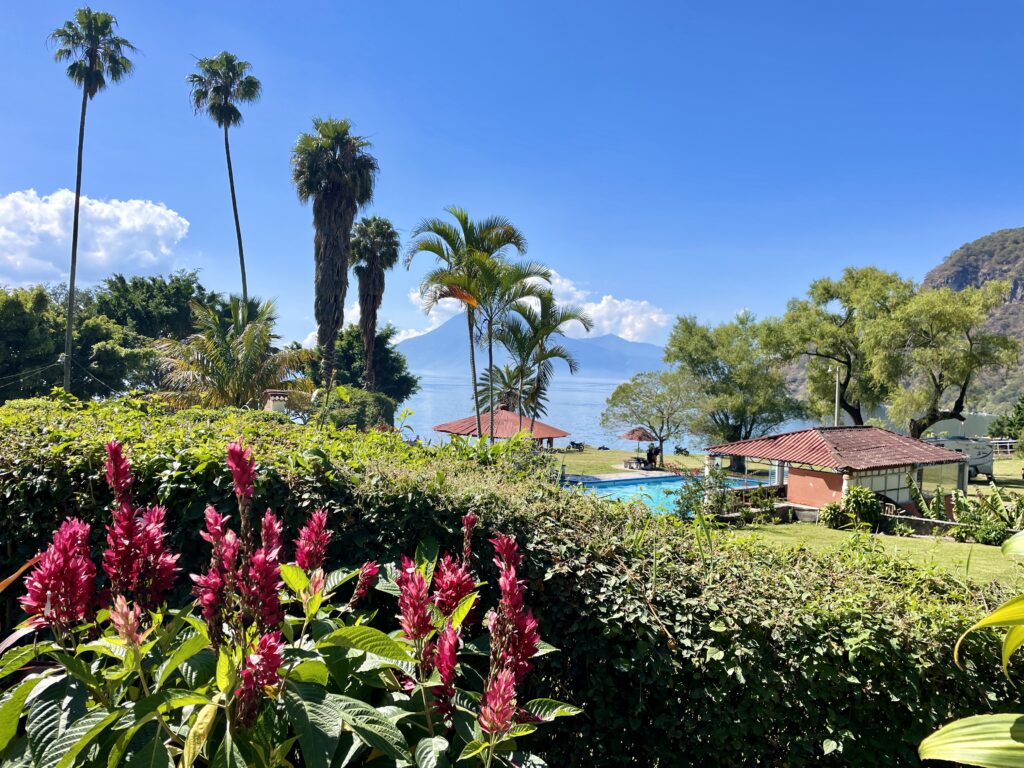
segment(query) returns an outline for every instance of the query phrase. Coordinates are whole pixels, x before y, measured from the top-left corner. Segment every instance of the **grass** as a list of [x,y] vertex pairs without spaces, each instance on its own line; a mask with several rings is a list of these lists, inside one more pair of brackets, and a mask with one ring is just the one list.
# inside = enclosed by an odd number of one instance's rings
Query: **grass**
[[[889,535],[873,535],[887,552],[903,556],[918,564],[935,565],[962,578],[966,577],[978,582],[987,583],[994,580],[1015,588],[1024,587],[1024,569],[1002,556],[1000,547],[954,542],[933,538],[898,537]],[[768,544],[780,547],[805,546],[813,551],[838,546],[853,534],[849,532],[835,530],[808,523],[793,523],[778,525],[756,526],[736,531],[735,536],[753,535]]]
[[[581,452],[574,452],[556,453],[554,457],[564,463],[566,474],[591,475],[608,474],[625,471],[623,465],[624,460],[638,455],[635,450],[631,451],[615,450],[599,451],[589,445]],[[698,468],[703,467],[704,457],[699,455],[679,456],[669,454],[665,457],[668,462],[687,468]],[[644,445],[639,455],[644,456]]]

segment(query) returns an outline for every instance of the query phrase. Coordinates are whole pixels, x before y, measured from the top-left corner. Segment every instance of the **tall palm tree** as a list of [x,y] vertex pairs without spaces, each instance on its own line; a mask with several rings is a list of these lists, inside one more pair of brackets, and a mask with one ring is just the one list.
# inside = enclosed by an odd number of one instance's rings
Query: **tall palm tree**
[[476,309],[479,303],[476,297],[477,259],[472,258],[474,254],[497,259],[511,249],[521,254],[526,252],[527,242],[521,232],[505,217],[493,216],[475,222],[463,208],[452,206],[445,209],[455,220],[455,225],[439,218],[426,218],[414,229],[405,262],[408,269],[416,253],[434,254],[439,266],[422,279],[420,289],[428,312],[441,299],[453,299],[461,303],[466,312],[472,397],[475,410],[478,435],[482,435],[481,410],[479,405],[475,350]]
[[[487,349],[490,380],[494,381],[494,363],[493,354],[496,329],[509,313],[520,303],[529,297],[538,297],[545,292],[541,285],[541,281],[550,283],[551,270],[537,262],[512,263],[500,258],[477,256],[473,257],[477,264],[478,334]],[[490,438],[493,443],[493,415],[494,405],[491,397]]]
[[223,131],[225,152],[241,274],[242,308],[248,307],[248,294],[243,246],[229,142],[229,127],[240,125],[243,119],[238,104],[255,102],[261,96],[261,82],[251,74],[251,65],[225,50],[215,57],[198,59],[196,66],[199,71],[189,75],[187,80],[191,87],[191,100],[196,114],[205,111]]
[[160,369],[171,398],[181,405],[226,406],[258,406],[265,390],[289,385],[298,375],[312,353],[303,349],[278,349],[275,344],[279,337],[273,332],[277,317],[274,301],[270,300],[258,304],[247,312],[239,297],[233,296],[226,305],[192,303],[196,332],[185,340],[161,339],[156,342]]
[[377,317],[385,288],[385,272],[394,267],[399,255],[399,235],[387,218],[374,216],[362,219],[356,224],[352,238],[350,260],[358,279],[359,306],[360,312],[359,322],[365,353],[365,388],[370,391],[375,389],[374,368],[374,349],[377,330]]
[[137,50],[128,40],[116,34],[117,19],[109,13],[92,11],[88,6],[77,10],[73,19],[67,21],[50,35],[50,41],[57,47],[54,54],[56,62],[68,62],[66,73],[73,83],[82,90],[82,97],[77,154],[76,180],[68,295],[63,384],[65,390],[70,392],[75,293],[84,139],[88,102],[110,82],[117,83],[132,72],[133,64],[126,54]]
[[[481,375],[478,396],[482,410],[487,408],[489,394],[493,389],[496,406],[517,411],[520,415],[520,430],[522,426],[522,415],[534,407],[529,400],[533,393],[533,378],[529,371],[516,364],[495,366],[493,384],[490,379],[489,371],[485,370]],[[540,401],[538,414],[544,410],[544,403]]]
[[291,154],[292,178],[301,202],[312,200],[313,208],[315,279],[315,316],[318,326],[318,342],[322,356],[322,377],[328,388],[332,386],[337,335],[343,323],[344,302],[346,298],[352,227],[358,209],[372,201],[378,165],[377,161],[368,151],[371,145],[367,139],[351,134],[351,122],[345,119],[313,119],[313,132],[300,134]]
[[495,332],[495,338],[505,349],[512,361],[512,365],[503,367],[514,372],[517,378],[516,399],[519,418],[519,429],[522,430],[524,413],[530,403],[535,400],[536,391],[536,380],[532,374],[533,355],[536,349],[537,341],[532,328],[519,317],[510,313]]
[[[541,291],[534,301],[521,301],[513,308],[529,329],[534,346],[532,365],[534,371],[535,391],[539,395],[544,395],[554,371],[553,361],[562,359],[567,365],[572,375],[578,371],[578,363],[567,348],[561,344],[554,344],[551,340],[564,336],[568,326],[573,323],[579,323],[588,333],[593,327],[593,320],[581,307],[574,305],[558,305],[550,291]],[[531,431],[536,418],[531,418]]]

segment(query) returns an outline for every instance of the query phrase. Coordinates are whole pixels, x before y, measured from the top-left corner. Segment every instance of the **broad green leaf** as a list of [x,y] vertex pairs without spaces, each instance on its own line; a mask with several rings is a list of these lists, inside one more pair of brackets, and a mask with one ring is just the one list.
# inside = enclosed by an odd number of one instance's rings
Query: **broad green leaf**
[[1009,628],[1004,638],[1002,646],[1002,664],[1004,673],[1008,674],[1008,666],[1012,654],[1024,644],[1024,625],[1018,625]]
[[372,706],[356,699],[345,696],[332,695],[331,697],[343,721],[367,745],[396,760],[408,760],[410,756],[404,737],[395,724]]
[[359,569],[350,570],[348,569],[337,569],[326,575],[325,582],[324,592],[328,594],[359,575]]
[[39,686],[39,691],[34,694],[26,725],[26,730],[32,753],[39,760],[48,746],[56,740],[70,724],[85,715],[88,696],[84,685],[73,678],[65,675],[59,677],[51,678]]
[[208,646],[210,642],[204,632],[192,636],[182,642],[159,668],[157,675],[156,684],[158,688],[187,660]]
[[402,662],[414,661],[414,657],[410,653],[408,647],[400,643],[379,630],[366,626],[344,627],[329,634],[319,641],[318,646],[338,646],[367,652],[388,660]]
[[548,722],[558,717],[573,716],[580,714],[583,711],[577,707],[551,699],[542,698],[529,701],[525,706],[526,710],[543,721]]
[[416,549],[414,558],[418,570],[421,572],[429,586],[432,581],[433,574],[439,555],[439,546],[436,540],[429,538],[418,545]]
[[926,738],[918,748],[921,759],[942,760],[987,768],[1019,768],[1024,762],[1024,715],[1016,714],[976,715],[952,722]]
[[288,682],[284,692],[284,702],[285,710],[294,732],[298,735],[300,748],[304,764],[310,768],[329,768],[333,756],[337,748],[341,729],[341,720],[338,710],[328,696],[324,688],[309,684]]
[[1024,531],[1020,531],[1002,543],[1001,551],[1003,555],[1011,557],[1024,557]]
[[1020,625],[1024,625],[1024,594],[1008,601],[977,622],[965,631],[957,641],[954,647],[954,659],[958,659],[960,645],[966,636],[977,629],[988,627],[1008,627]]
[[483,741],[474,739],[466,744],[458,759],[460,761],[468,759],[480,753],[489,745]]
[[417,768],[438,768],[446,763],[445,754],[448,748],[448,741],[442,737],[430,737],[419,740],[413,754]]
[[56,649],[56,644],[50,642],[24,646],[19,646],[8,651],[0,658],[0,679],[20,669],[26,664],[38,656]]
[[225,693],[233,689],[236,674],[229,651],[225,647],[221,647],[218,655],[216,669],[216,678],[217,686],[220,691]]
[[529,735],[533,733],[537,730],[537,725],[530,723],[523,723],[511,726],[508,731],[504,734],[504,738],[509,739],[517,738]]
[[102,688],[102,683],[93,673],[89,665],[83,659],[63,653],[54,653],[54,658],[58,659],[68,673],[88,686],[94,688]]
[[292,592],[297,595],[303,590],[309,587],[309,579],[303,569],[296,565],[292,564],[280,564],[280,574],[282,579]]
[[322,686],[327,685],[329,675],[327,665],[323,660],[317,659],[308,659],[295,666],[288,675],[288,679],[303,683],[315,683]]
[[226,730],[222,741],[214,756],[213,760],[211,764],[211,768],[246,768],[246,763],[243,756],[231,737],[230,731]]
[[478,592],[472,592],[464,597],[455,608],[451,616],[451,622],[454,628],[459,628],[468,616],[472,609],[478,597]]
[[181,673],[187,685],[192,688],[198,688],[206,685],[215,678],[217,661],[217,656],[211,649],[207,648],[199,652],[181,664]]
[[125,714],[126,710],[108,711],[102,708],[97,708],[88,712],[63,731],[58,738],[48,745],[39,764],[39,768],[66,768],[73,765],[78,755],[89,746],[96,737]]
[[[125,753],[136,734],[160,714],[183,707],[210,703],[207,697],[188,690],[164,689],[136,702],[128,715],[129,721],[127,726],[122,721],[118,738],[110,745],[107,760],[107,768],[115,768],[120,764]],[[159,761],[159,754],[153,757]]]
[[127,768],[173,768],[170,756],[166,747],[161,738],[152,738],[136,752],[132,754],[128,760],[123,763]]
[[125,646],[116,644],[111,642],[106,637],[81,645],[76,648],[76,656],[86,652],[92,652],[123,661],[127,656],[128,652]]
[[32,677],[21,682],[0,706],[0,753],[4,750],[15,735],[25,702],[34,688],[46,678]]
[[180,768],[189,768],[201,753],[203,748],[216,721],[220,708],[214,704],[209,704],[200,709],[186,739],[181,760]]
[[532,657],[535,658],[543,656],[552,653],[559,652],[558,648],[540,639],[537,644],[537,649]]

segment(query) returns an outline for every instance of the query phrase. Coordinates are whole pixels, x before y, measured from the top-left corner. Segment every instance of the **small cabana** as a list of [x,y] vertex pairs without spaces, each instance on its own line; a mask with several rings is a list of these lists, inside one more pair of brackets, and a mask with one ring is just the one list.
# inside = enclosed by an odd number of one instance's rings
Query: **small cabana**
[[790,503],[819,509],[830,501],[839,501],[848,487],[854,485],[866,487],[890,502],[903,507],[913,505],[908,477],[913,477],[920,488],[968,489],[968,462],[962,454],[881,428],[866,426],[844,426],[840,427],[817,427],[713,446],[706,449],[709,461],[724,457],[735,457],[768,463],[772,466],[771,483],[786,487],[786,498]]
[[[508,439],[522,431],[537,442],[545,442],[551,447],[555,438],[569,437],[570,433],[535,419],[531,425],[531,418],[508,409],[504,406],[499,406],[493,413],[494,439]],[[475,414],[464,418],[434,426],[433,431],[456,435],[477,437],[481,436],[477,429],[477,420]],[[480,423],[483,437],[490,436],[491,411],[483,411],[480,415]]]

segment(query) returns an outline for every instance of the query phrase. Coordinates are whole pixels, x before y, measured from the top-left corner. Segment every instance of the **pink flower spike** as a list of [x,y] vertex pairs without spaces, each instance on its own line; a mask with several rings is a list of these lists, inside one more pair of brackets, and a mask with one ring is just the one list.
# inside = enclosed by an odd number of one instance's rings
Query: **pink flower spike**
[[65,631],[90,615],[95,592],[96,567],[92,561],[88,542],[90,526],[77,519],[68,517],[55,533],[52,542],[25,579],[26,593],[20,600],[21,606],[37,625],[47,625],[61,631]]
[[325,510],[317,510],[310,515],[306,524],[300,531],[299,536],[296,540],[296,564],[307,571],[311,571],[322,566],[331,534],[326,528],[327,516]]
[[399,602],[399,616],[400,624],[406,637],[414,641],[424,638],[433,628],[428,607],[430,603],[426,581],[410,558],[403,556],[401,560],[401,571],[396,580],[400,591]]
[[472,534],[478,519],[474,513],[470,512],[465,515],[461,518],[463,535],[463,560],[468,565],[472,551]]
[[367,561],[360,568],[357,584],[349,603],[352,607],[365,598],[369,590],[376,582],[379,571],[379,567],[377,563],[372,561]]
[[119,636],[126,644],[137,647],[142,644],[142,636],[140,629],[141,611],[137,603],[130,608],[123,595],[117,595],[110,610],[110,621],[114,626]]
[[516,710],[516,692],[513,674],[510,670],[503,669],[491,678],[482,698],[478,721],[483,731],[488,734],[502,734],[508,731],[513,723]]
[[464,562],[458,561],[446,553],[438,563],[435,569],[433,581],[433,602],[444,616],[450,616],[462,600],[474,590],[475,582]]
[[124,456],[122,444],[112,439],[106,446],[107,457],[106,464],[106,480],[119,503],[127,502],[130,489],[134,482],[134,478],[131,472],[131,466],[129,460]]
[[493,545],[496,555],[494,561],[497,566],[501,568],[509,565],[514,568],[520,565],[522,558],[518,553],[518,546],[516,540],[513,536],[506,534],[499,534],[489,542]]
[[254,490],[255,464],[250,448],[243,447],[241,437],[228,444],[227,453],[227,464],[231,472],[236,495],[240,500],[251,498]]
[[269,552],[273,551],[277,557],[276,551],[280,549],[281,543],[281,537],[283,526],[270,509],[267,509],[262,522],[261,535],[261,541],[263,548]]
[[443,684],[432,689],[436,700],[436,709],[443,716],[449,716],[454,710],[452,703],[455,692],[453,684],[455,677],[457,665],[457,653],[459,641],[459,634],[449,622],[438,637],[434,659],[434,664]]

